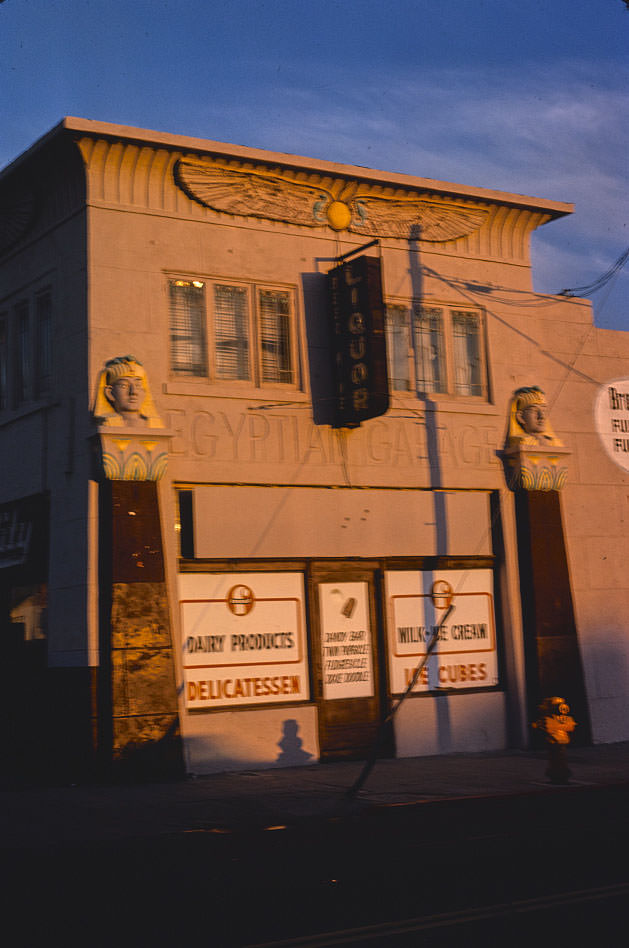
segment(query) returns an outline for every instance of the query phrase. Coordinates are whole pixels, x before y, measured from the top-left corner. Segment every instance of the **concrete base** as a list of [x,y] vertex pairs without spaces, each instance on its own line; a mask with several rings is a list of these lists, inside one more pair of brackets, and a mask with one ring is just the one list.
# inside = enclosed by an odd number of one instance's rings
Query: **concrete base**
[[396,757],[410,757],[457,753],[481,752],[503,750],[507,745],[505,695],[501,692],[470,694],[452,694],[435,697],[410,697],[402,705],[394,720]]
[[244,770],[295,767],[319,762],[316,707],[312,706],[262,710],[213,712],[188,714],[184,722],[184,742],[187,771],[196,774],[206,774]]

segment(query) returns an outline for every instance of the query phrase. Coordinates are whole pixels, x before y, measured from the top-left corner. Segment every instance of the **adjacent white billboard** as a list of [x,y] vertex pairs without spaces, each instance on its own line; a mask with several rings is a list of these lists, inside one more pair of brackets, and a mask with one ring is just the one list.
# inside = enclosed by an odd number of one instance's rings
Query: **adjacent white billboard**
[[185,694],[186,708],[193,709],[228,707],[308,700],[309,692],[305,626],[303,577],[301,573],[179,573],[179,582]]
[[498,667],[493,600],[493,582],[491,570],[388,571],[385,575],[389,648],[389,669],[391,693],[400,694],[406,690],[418,665],[425,656],[433,633],[451,602],[454,608],[440,632],[437,644],[412,691],[416,692],[487,687],[498,684]]
[[625,471],[629,471],[629,378],[624,378],[605,383],[599,390],[595,406],[595,420],[596,428],[609,457]]

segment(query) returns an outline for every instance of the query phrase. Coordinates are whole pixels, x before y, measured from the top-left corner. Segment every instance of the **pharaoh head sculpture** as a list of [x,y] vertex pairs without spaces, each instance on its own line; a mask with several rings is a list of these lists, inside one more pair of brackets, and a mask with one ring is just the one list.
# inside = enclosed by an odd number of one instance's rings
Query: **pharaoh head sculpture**
[[141,362],[132,356],[128,355],[108,360],[100,374],[94,411],[94,416],[100,424],[114,427],[151,428],[161,428],[165,426],[159,416],[150,392],[147,376]]
[[548,419],[548,407],[544,393],[538,386],[520,388],[515,391],[511,401],[508,440],[509,447],[559,446],[563,443],[555,436]]

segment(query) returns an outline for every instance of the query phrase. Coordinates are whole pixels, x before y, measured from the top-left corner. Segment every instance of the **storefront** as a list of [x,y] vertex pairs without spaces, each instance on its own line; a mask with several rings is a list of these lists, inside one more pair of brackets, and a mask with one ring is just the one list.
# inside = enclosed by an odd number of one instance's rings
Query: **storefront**
[[[102,762],[182,759],[187,772],[207,773],[366,757],[378,736],[381,754],[399,756],[491,750],[528,745],[535,702],[547,688],[566,688],[585,740],[627,740],[629,644],[623,624],[628,580],[621,568],[628,471],[623,463],[629,333],[595,330],[588,302],[533,292],[528,241],[534,229],[572,211],[567,204],[68,118],[0,176],[0,186],[22,194],[26,208],[1,250],[0,433],[6,462],[1,488],[5,625],[17,627],[19,588],[23,593],[20,627],[45,643],[43,664],[53,685],[45,710],[59,734],[80,720],[71,743],[77,756]],[[17,546],[29,538],[22,506],[34,497],[41,569],[18,575]],[[416,682],[384,730],[382,724],[424,664]]]

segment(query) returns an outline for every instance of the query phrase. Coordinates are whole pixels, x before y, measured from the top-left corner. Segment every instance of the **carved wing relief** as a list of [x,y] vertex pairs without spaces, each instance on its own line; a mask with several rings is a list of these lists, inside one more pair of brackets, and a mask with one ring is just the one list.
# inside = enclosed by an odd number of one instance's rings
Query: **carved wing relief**
[[431,201],[414,197],[396,198],[362,193],[346,181],[339,180],[331,189],[302,182],[272,171],[236,170],[207,162],[181,159],[175,164],[175,183],[192,199],[216,211],[236,215],[254,217],[313,227],[329,226],[336,231],[347,230],[368,236],[441,242],[467,235],[480,227],[488,215],[487,210]]
[[352,203],[355,210],[350,230],[368,235],[437,242],[452,240],[467,235],[481,226],[489,213],[482,209],[467,209],[454,205],[442,204],[425,200],[401,200],[369,196],[357,196]]
[[276,175],[251,171],[239,171],[180,158],[175,167],[175,179],[178,185],[194,200],[214,210],[236,215],[250,216],[311,226],[324,226],[327,222],[324,214],[321,220],[318,211],[323,210],[332,199],[328,191]]

